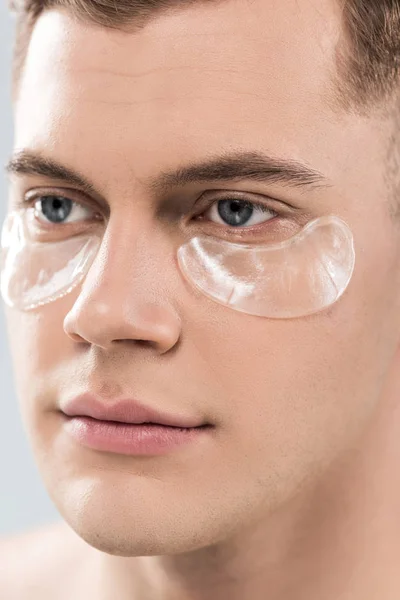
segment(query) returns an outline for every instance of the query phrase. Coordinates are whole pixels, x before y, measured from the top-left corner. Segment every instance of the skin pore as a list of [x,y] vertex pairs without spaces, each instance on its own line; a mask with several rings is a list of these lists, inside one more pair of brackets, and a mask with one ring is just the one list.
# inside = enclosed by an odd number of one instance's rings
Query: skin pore
[[[68,596],[96,600],[216,600],[221,598],[263,600],[393,600],[400,592],[396,568],[399,549],[398,404],[399,391],[400,269],[399,230],[388,209],[388,191],[384,158],[391,124],[375,115],[368,117],[334,111],[331,100],[337,44],[342,43],[339,9],[333,0],[226,1],[165,13],[135,33],[108,30],[81,21],[62,9],[43,14],[35,26],[15,107],[15,149],[51,159],[85,176],[92,184],[92,191],[36,172],[11,175],[9,210],[29,193],[63,195],[87,207],[82,227],[94,212],[103,218],[89,224],[105,232],[101,249],[84,284],[66,297],[28,313],[7,308],[7,319],[22,417],[47,490],[68,525],[81,540]],[[187,286],[176,266],[176,248],[195,231],[258,244],[286,239],[311,219],[330,214],[343,218],[353,231],[356,253],[355,275],[342,299],[327,311],[300,319],[276,320],[242,314],[213,302]],[[63,430],[59,402],[89,390],[108,401],[128,396],[170,413],[198,417],[215,425],[202,440],[159,457],[134,457],[89,450],[70,439]],[[255,181],[249,178],[180,183],[166,189],[155,185],[162,174],[232,152],[255,152],[304,165],[322,174],[323,183],[317,187]],[[213,222],[209,206],[223,197],[221,191],[240,193],[250,202],[263,203],[281,214],[268,224],[268,215],[253,231],[227,232],[229,225]],[[208,204],[197,201],[207,192]]]

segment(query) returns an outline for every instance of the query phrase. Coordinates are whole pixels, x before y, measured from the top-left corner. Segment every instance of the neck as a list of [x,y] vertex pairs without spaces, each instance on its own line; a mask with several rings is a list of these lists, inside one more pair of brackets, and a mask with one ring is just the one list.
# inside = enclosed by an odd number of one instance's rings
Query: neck
[[92,581],[99,581],[100,592],[92,598],[107,600],[117,597],[122,600],[216,600],[221,598],[265,600],[267,592],[269,600],[336,600],[343,597],[359,600],[390,600],[400,596],[400,578],[396,578],[400,545],[400,519],[397,515],[400,498],[399,456],[400,410],[396,401],[396,384],[393,375],[366,431],[329,468],[312,488],[304,489],[278,512],[268,516],[264,523],[254,523],[234,539],[226,540],[214,546],[179,555],[129,558],[107,555],[89,547],[94,570],[88,569]]

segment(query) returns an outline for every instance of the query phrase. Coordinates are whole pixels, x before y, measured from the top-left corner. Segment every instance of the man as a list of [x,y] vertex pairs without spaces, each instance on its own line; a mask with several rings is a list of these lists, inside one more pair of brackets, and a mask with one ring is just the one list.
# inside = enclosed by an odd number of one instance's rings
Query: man
[[[2,541],[2,598],[117,600],[393,600],[400,597],[399,449],[400,417],[400,245],[398,203],[398,86],[400,5],[397,0],[282,0],[170,1],[27,0],[18,6],[14,75],[15,145],[8,167],[10,178],[9,222],[3,236],[3,292],[22,418],[47,489],[64,522]],[[221,263],[233,248],[244,253],[243,271],[230,289],[226,287],[238,265],[233,258],[229,278],[219,277]],[[270,305],[259,292],[268,272],[273,279],[266,291]],[[338,271],[328,261],[333,252],[342,252]],[[251,281],[255,282],[248,297],[234,295]],[[329,282],[337,293],[330,301],[325,294]],[[337,272],[346,274],[341,288],[337,282]]]

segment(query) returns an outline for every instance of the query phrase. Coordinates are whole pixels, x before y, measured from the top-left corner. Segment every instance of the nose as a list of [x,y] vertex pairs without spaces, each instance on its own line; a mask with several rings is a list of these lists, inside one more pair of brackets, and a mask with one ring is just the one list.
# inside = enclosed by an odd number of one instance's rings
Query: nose
[[176,345],[181,335],[181,318],[171,302],[176,269],[172,260],[170,265],[167,260],[161,264],[160,256],[166,257],[167,253],[160,250],[160,243],[149,243],[149,235],[132,235],[132,231],[113,233],[106,231],[97,254],[81,286],[79,295],[64,320],[64,331],[74,341],[91,344],[109,350],[116,342],[127,341],[150,345],[160,353],[165,353]]

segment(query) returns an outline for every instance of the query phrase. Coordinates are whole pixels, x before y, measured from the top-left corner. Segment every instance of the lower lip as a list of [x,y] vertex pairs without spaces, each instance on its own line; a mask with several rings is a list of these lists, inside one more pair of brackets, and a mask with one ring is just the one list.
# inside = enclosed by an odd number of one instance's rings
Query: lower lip
[[97,420],[90,417],[78,416],[80,417],[68,417],[64,425],[67,432],[77,441],[83,445],[92,449],[129,455],[161,455],[172,449],[197,440],[205,434],[211,428],[207,426],[184,429],[153,424],[131,424]]

